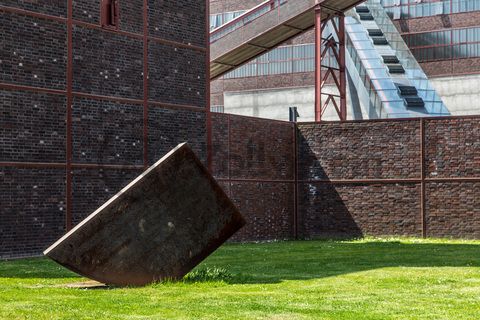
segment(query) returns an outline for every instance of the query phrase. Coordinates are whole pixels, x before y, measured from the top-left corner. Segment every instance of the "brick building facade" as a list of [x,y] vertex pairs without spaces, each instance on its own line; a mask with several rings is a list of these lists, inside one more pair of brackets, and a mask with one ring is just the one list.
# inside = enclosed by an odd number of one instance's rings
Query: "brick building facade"
[[[0,258],[37,255],[72,226],[80,221],[178,143],[188,141],[205,164],[210,163],[213,173],[250,223],[232,239],[240,241],[372,235],[446,236],[480,238],[479,212],[480,156],[480,121],[478,117],[373,121],[316,124],[306,123],[300,124],[223,114],[210,114],[208,101],[206,23],[208,11],[204,1],[149,1],[119,2],[118,15],[107,21],[116,24],[104,26],[99,2],[88,0],[67,0],[57,4],[9,1],[0,5],[0,109]],[[221,3],[212,0],[212,7]]]
[[208,54],[206,17],[208,10],[205,0],[157,1],[149,0],[119,1],[99,0],[16,1],[5,0],[0,6],[0,257],[38,254],[73,225],[90,213],[127,183],[178,143],[188,141],[203,161],[207,162],[207,122],[209,111],[206,95],[208,91],[207,74]]

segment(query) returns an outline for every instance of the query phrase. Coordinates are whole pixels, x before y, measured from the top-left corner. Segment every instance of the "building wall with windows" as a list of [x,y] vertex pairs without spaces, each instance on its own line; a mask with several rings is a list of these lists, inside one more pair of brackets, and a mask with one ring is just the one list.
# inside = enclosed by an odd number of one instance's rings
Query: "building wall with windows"
[[[407,44],[452,114],[480,114],[480,108],[472,108],[471,101],[480,100],[480,78],[480,0],[446,0],[442,1],[394,0],[381,0],[384,6]],[[288,107],[294,105],[304,109],[303,118],[310,120],[313,116],[313,104],[309,113],[307,105],[313,103],[314,84],[314,34],[310,31],[259,58],[213,82],[211,100],[216,109],[246,115],[269,114],[258,110],[275,102],[279,104],[279,111],[270,115],[277,119],[288,119]],[[217,0],[210,3],[212,20],[219,16],[229,16],[232,20],[235,12],[243,12],[263,2],[259,0],[239,3],[231,0]],[[463,80],[467,80],[472,84],[467,91],[461,84]],[[350,101],[349,106],[350,115],[358,108]],[[250,106],[239,106],[241,101],[251,101]],[[306,92],[308,97],[299,97],[298,92]],[[260,100],[266,97],[273,97],[277,94],[277,99]]]

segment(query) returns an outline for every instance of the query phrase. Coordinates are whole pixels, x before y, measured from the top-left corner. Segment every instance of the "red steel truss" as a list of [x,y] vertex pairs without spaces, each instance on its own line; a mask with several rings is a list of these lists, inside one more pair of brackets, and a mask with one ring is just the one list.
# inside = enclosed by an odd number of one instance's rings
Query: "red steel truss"
[[[346,54],[345,41],[345,17],[343,13],[338,13],[322,21],[322,8],[319,3],[315,8],[315,122],[321,122],[324,114],[329,106],[333,106],[341,121],[347,121],[346,92],[346,65],[345,58]],[[335,34],[331,35],[326,38],[322,38],[322,34],[328,22],[332,24]],[[332,93],[324,93],[327,81],[331,78],[336,89],[328,91]],[[338,68],[329,63],[324,64],[322,63],[328,59],[328,55],[332,56],[338,67]],[[325,102],[321,101],[324,95],[326,97]]]

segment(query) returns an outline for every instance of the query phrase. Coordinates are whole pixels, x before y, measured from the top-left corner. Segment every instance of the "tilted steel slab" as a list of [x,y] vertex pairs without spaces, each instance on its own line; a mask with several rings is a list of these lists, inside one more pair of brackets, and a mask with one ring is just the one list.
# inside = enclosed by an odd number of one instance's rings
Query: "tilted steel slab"
[[135,286],[147,284],[165,279],[177,279],[181,278],[215,250],[246,223],[242,216],[211,175],[186,144],[181,144],[160,160],[44,252],[47,256],[71,270],[89,278],[108,284],[121,286],[130,285]]
[[[289,0],[277,8],[263,14],[237,29],[211,42],[210,47],[210,77],[212,80],[219,77],[228,72],[267,52],[288,40],[314,27],[315,23],[315,18],[314,9],[318,2],[317,0]],[[366,0],[322,0],[319,4],[322,8],[322,19],[328,19],[332,16],[339,13],[344,12]],[[211,32],[211,34],[218,33],[227,28],[236,21],[249,14],[248,11],[245,15],[237,17],[234,21]]]

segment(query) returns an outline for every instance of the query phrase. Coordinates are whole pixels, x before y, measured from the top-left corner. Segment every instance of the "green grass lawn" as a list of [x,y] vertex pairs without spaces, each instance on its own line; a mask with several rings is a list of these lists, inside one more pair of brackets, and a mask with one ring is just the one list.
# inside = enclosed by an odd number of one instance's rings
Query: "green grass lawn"
[[152,285],[144,288],[106,288],[96,289],[70,288],[65,285],[86,281],[45,258],[0,262],[0,319],[239,319],[436,319],[480,319],[480,241],[417,240],[413,239],[369,239],[356,241],[315,241],[225,245],[198,267],[197,271],[219,269],[218,275],[207,273],[206,279],[195,281],[202,278],[202,271],[193,274],[190,281]]

